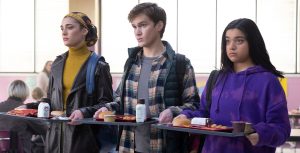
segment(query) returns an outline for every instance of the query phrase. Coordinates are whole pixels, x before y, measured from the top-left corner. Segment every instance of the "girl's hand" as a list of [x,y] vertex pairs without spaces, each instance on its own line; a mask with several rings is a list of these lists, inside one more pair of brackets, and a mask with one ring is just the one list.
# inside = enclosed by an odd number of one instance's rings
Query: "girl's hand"
[[259,137],[258,133],[253,133],[251,134],[246,136],[253,146],[255,146],[259,141]]
[[72,121],[67,124],[74,125],[76,125],[81,124],[75,121],[77,120],[85,118],[84,117],[81,111],[80,110],[76,110],[70,115],[69,119]]

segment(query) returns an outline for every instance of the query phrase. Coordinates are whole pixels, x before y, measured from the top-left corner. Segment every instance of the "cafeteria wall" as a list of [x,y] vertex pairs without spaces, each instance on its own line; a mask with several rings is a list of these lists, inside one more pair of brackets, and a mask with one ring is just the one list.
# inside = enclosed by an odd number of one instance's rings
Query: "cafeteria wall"
[[[0,93],[0,102],[1,102],[7,99],[8,95],[8,87],[9,85],[13,80],[20,79],[26,82],[30,89],[31,92],[36,85],[36,74],[34,73],[32,74],[0,74],[0,86],[1,84]],[[300,76],[298,75],[292,75],[288,74],[290,75],[286,75],[287,80],[286,89],[288,105],[289,110],[298,108],[300,105],[300,93],[299,95],[300,87]],[[196,74],[196,78],[198,90],[199,90],[199,94],[201,94],[205,85],[206,81],[208,77],[208,74]],[[112,74],[113,80],[113,89],[115,90],[118,86],[120,82],[122,74]],[[32,100],[31,96],[25,101],[28,102],[32,101]]]
[[[300,57],[298,53],[300,49],[300,43],[299,34],[297,34],[296,29],[300,29],[299,19],[300,13],[299,9],[300,5],[297,0],[291,0],[269,1],[265,0],[256,2],[249,0],[241,2],[237,0],[230,0],[224,1],[220,0],[212,1],[201,1],[201,5],[194,5],[200,2],[196,0],[187,2],[182,0],[172,1],[152,0],[167,9],[168,15],[168,25],[174,25],[177,23],[180,25],[167,27],[164,37],[173,44],[173,47],[187,52],[179,52],[188,56],[193,63],[196,72],[202,74],[196,74],[197,84],[200,93],[201,93],[209,74],[204,74],[215,68],[210,65],[219,65],[218,60],[219,55],[215,55],[220,43],[216,41],[221,36],[216,36],[218,32],[220,33],[231,18],[236,18],[241,16],[255,19],[259,24],[268,46],[268,50],[271,50],[270,55],[273,60],[280,56],[279,61],[284,62],[273,64],[279,69],[287,73],[287,100],[289,109],[298,108],[300,97],[299,91],[300,87],[300,69],[299,62]],[[98,42],[93,50],[106,57],[106,59],[110,64],[112,72],[117,72],[112,74],[114,79],[113,88],[116,89],[120,80],[122,69],[122,65],[127,56],[126,52],[121,52],[122,48],[130,46],[125,39],[134,38],[132,32],[128,30],[130,25],[127,19],[127,14],[132,7],[139,2],[144,2],[147,0],[128,0],[123,2],[116,0],[67,0],[67,5],[57,5],[66,9],[66,12],[79,11],[84,12],[90,17],[92,21],[98,28],[99,38]],[[38,63],[29,71],[25,70],[19,71],[14,70],[4,71],[0,71],[0,101],[4,101],[7,97],[7,90],[10,82],[16,79],[24,80],[32,90],[36,85],[36,72],[40,71],[45,61],[44,57],[47,58],[63,53],[67,49],[54,49],[50,46],[60,46],[55,48],[61,48],[62,44],[57,43],[49,35],[49,33],[36,33],[39,35],[47,37],[36,37],[36,44],[29,42],[28,44],[36,45],[36,50],[31,51],[37,53],[34,57],[36,61],[31,63]],[[187,9],[178,13],[176,9],[191,8],[195,7],[199,10],[202,8],[211,7],[216,9],[208,10],[208,13],[189,13],[195,9]],[[22,55],[14,50],[4,53],[12,53],[12,55],[7,57],[0,51],[1,62],[7,64],[3,66],[8,66],[9,61],[2,62],[4,58],[9,59],[11,57],[16,58],[15,54]],[[36,10],[39,16],[45,14],[36,20],[45,23],[40,18],[47,18],[47,14],[50,9],[43,12]],[[60,3],[60,0],[53,1],[36,1],[39,7],[41,2],[47,4],[48,9],[55,2]],[[170,32],[177,27],[184,27],[185,24],[192,27],[182,29],[182,33]],[[236,11],[230,12],[226,6],[231,6],[232,2],[240,7],[232,6],[239,9],[237,14]],[[202,33],[207,31],[207,27],[212,27],[216,33],[211,35],[206,35]],[[185,15],[194,15],[198,16],[192,23],[188,18],[185,22]],[[191,33],[201,34],[203,36],[196,39],[189,39]],[[115,34],[119,34],[117,30],[124,31],[129,31],[128,36],[122,34],[115,38]],[[288,37],[294,39],[277,39],[280,38],[288,38],[284,29],[293,29],[288,33],[293,35]],[[287,63],[291,63],[287,70],[277,67]],[[274,25],[280,26],[276,31],[276,39],[274,36]],[[281,54],[287,55],[289,58],[281,59]],[[35,28],[42,29],[43,23]],[[173,41],[174,39],[187,40],[186,41]],[[277,24],[277,22],[282,23],[292,23],[290,24]],[[39,32],[44,32],[49,30],[40,30]],[[206,41],[213,42],[207,45]],[[39,8],[44,11],[46,7]],[[112,71],[115,69],[120,69],[120,71]],[[277,15],[276,19],[271,15]],[[217,63],[213,64],[207,65],[207,63]],[[45,44],[39,41],[44,40]],[[199,45],[200,42],[206,45]],[[283,49],[276,46],[283,46]],[[185,45],[187,48],[180,48]],[[127,45],[122,46],[122,42]],[[111,39],[107,37],[112,35]],[[268,43],[273,41],[274,37],[274,43]],[[51,39],[51,45],[48,44]],[[106,14],[110,15],[109,19]],[[113,17],[112,21],[108,20]],[[206,15],[210,12],[210,16]],[[188,32],[189,28],[192,32]],[[114,44],[118,41],[118,45]],[[27,101],[31,101],[30,97]],[[249,6],[245,4],[252,4]],[[59,25],[61,19],[59,18]],[[205,21],[206,24],[201,23]],[[196,31],[203,29],[203,31]]]

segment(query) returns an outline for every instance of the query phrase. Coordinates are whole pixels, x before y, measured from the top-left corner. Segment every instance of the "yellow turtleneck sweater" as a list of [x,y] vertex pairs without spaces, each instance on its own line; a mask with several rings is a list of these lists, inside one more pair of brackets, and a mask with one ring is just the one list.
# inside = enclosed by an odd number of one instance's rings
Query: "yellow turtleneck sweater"
[[67,98],[73,86],[73,84],[78,73],[81,68],[81,67],[88,58],[91,53],[88,49],[86,45],[85,44],[78,48],[69,48],[69,51],[68,56],[65,63],[63,75],[63,93],[64,107],[64,111],[66,108],[66,104]]

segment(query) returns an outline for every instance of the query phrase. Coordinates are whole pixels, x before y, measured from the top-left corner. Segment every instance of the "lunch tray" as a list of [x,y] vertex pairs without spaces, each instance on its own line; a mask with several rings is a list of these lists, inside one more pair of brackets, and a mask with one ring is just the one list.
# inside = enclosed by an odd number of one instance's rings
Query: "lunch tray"
[[217,136],[234,137],[239,137],[244,136],[244,134],[243,132],[237,133],[232,133],[232,128],[227,128],[223,129],[219,128],[212,128],[197,126],[184,127],[180,126],[174,126],[171,124],[153,124],[152,126],[159,129],[166,130],[178,131],[191,133],[198,134],[213,135]]
[[128,121],[118,120],[114,121],[116,122],[105,122],[101,119],[87,118],[83,119],[79,121],[81,124],[91,124],[108,125],[125,126],[134,126],[134,127],[143,125],[152,124],[158,123],[157,119],[149,119],[144,122],[140,123],[136,123],[135,120]]
[[13,115],[8,114],[5,112],[0,112],[0,116],[4,116],[10,118],[18,120],[24,120],[39,121],[49,122],[54,123],[65,122],[69,122],[71,121],[64,118],[53,117],[47,118],[41,118],[30,116]]

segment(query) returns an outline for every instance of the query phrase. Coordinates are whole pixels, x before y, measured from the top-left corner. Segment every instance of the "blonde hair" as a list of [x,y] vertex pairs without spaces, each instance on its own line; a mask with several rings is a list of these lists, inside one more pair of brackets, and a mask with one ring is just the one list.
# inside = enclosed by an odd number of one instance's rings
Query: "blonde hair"
[[16,97],[22,99],[22,101],[25,101],[26,99],[29,95],[29,89],[25,82],[21,80],[14,80],[9,86],[8,91],[9,97]]
[[31,95],[33,99],[37,100],[38,102],[42,97],[43,99],[44,94],[41,88],[39,87],[35,87],[32,91]]

